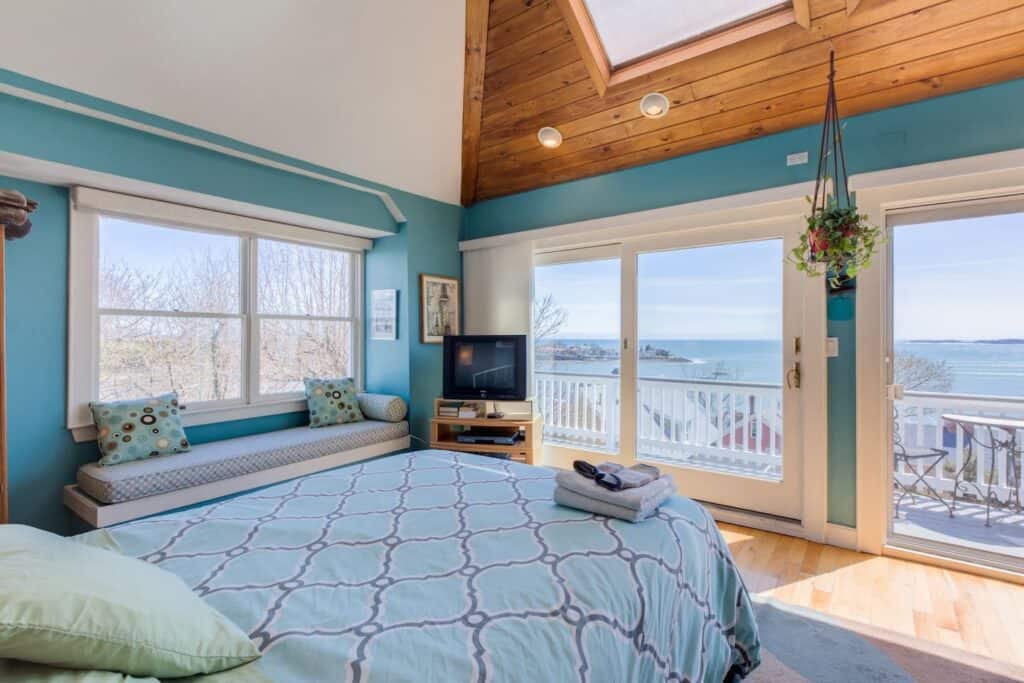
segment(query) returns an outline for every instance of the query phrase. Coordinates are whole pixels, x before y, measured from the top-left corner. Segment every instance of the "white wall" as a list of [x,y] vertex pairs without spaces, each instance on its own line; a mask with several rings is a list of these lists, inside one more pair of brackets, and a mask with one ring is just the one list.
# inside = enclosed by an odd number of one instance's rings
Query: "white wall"
[[364,178],[457,204],[460,189],[462,84],[464,65],[464,3],[459,0],[88,0],[22,0],[2,3],[4,26],[18,28],[6,31],[0,66],[44,81],[90,94]]
[[533,245],[529,242],[519,242],[508,245],[463,252],[463,277],[464,331],[468,334],[529,334],[531,326]]

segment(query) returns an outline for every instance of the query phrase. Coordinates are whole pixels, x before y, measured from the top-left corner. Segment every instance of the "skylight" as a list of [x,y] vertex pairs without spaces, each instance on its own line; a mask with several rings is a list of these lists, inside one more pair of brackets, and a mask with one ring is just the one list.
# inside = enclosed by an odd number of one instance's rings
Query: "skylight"
[[584,0],[586,6],[612,68],[618,67],[669,48],[727,28],[737,23],[789,5],[790,1],[770,0]]

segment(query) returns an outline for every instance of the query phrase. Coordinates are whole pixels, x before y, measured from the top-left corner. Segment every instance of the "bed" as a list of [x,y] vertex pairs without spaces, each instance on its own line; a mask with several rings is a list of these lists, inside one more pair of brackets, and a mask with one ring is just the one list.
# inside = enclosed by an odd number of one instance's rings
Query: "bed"
[[745,676],[759,663],[759,642],[751,601],[726,546],[708,512],[687,498],[674,497],[655,517],[635,525],[557,506],[552,502],[553,470],[475,455],[434,450],[388,456],[305,477],[204,507],[137,521],[90,534],[109,535],[122,550],[181,576],[198,594],[249,632],[264,654],[257,666],[273,681],[344,681],[723,681]]

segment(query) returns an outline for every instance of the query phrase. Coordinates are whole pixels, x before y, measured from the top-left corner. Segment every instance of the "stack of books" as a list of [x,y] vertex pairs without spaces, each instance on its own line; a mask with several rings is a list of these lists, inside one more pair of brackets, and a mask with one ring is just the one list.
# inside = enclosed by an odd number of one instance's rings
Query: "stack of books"
[[475,405],[468,405],[463,402],[456,401],[441,403],[438,407],[438,417],[445,417],[468,418],[476,418],[478,415]]

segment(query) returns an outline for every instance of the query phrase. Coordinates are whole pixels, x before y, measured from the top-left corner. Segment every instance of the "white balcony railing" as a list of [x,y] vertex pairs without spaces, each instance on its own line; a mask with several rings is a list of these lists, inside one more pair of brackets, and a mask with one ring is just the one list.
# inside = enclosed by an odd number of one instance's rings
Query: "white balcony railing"
[[[774,478],[782,476],[782,390],[778,385],[700,380],[676,380],[641,378],[638,382],[637,450],[641,458]],[[896,402],[895,425],[903,446],[908,449],[938,448],[948,452],[943,465],[924,478],[936,491],[951,494],[956,476],[967,485],[959,494],[986,490],[991,455],[975,446],[976,463],[964,468],[968,440],[959,425],[942,419],[942,415],[951,413],[997,417],[1024,418],[1024,400],[914,392],[906,392],[904,399]],[[616,376],[537,371],[535,375],[535,395],[545,419],[544,434],[546,442],[606,452],[618,452],[620,436],[620,381]],[[1024,482],[1012,480],[1024,467],[1010,468],[1005,450],[996,453],[992,491],[1003,501]],[[901,463],[896,468],[895,477],[906,486],[914,485],[916,475]],[[1024,429],[1018,435],[1017,444],[1024,444]]]
[[[941,467],[936,467],[925,479],[935,490],[945,494],[951,494],[957,478],[967,486],[961,486],[958,496],[984,494],[987,488],[991,455],[991,450],[974,445],[975,462],[964,468],[969,439],[960,424],[942,419],[945,414],[960,414],[1019,419],[1024,418],[1024,399],[1018,399],[918,392],[906,392],[904,398],[895,402],[895,430],[902,445],[907,449],[937,448],[948,452]],[[1020,468],[1011,467],[1006,449],[996,449],[995,468],[992,472],[993,492],[1001,500],[1006,500],[1021,483],[1019,476]],[[914,485],[916,476],[905,464],[895,463],[895,477],[906,486]],[[984,445],[988,443],[988,434],[979,431],[978,437]],[[1024,444],[1024,430],[1018,430],[1017,443]],[[918,462],[918,469],[922,472],[927,465]],[[1000,438],[1005,438],[1006,434],[996,434]]]
[[[678,380],[642,378],[638,381],[637,449],[641,458],[774,478],[782,477],[782,393],[779,385],[701,380]],[[554,372],[536,372],[535,377],[535,395],[545,419],[544,434],[546,442],[596,450],[618,451],[620,435],[620,383],[618,377]]]

